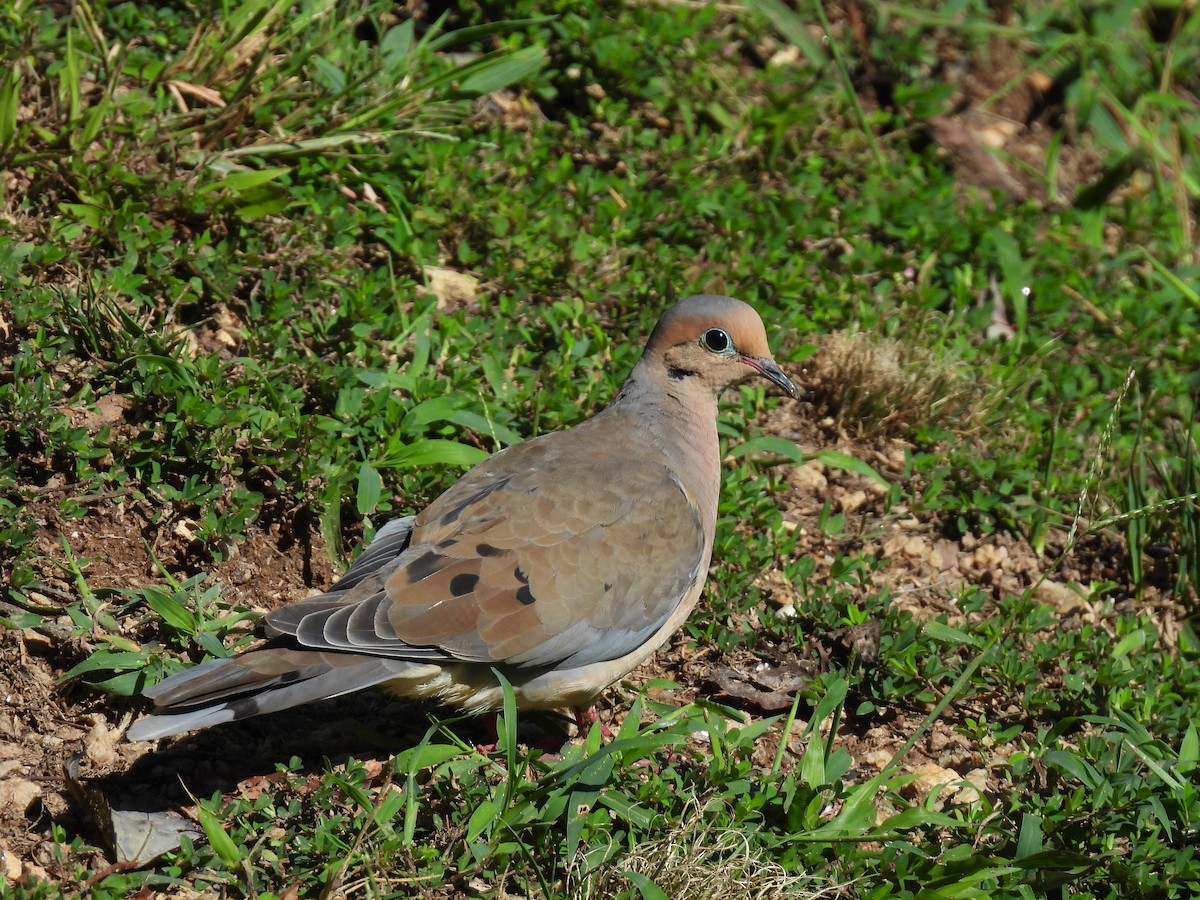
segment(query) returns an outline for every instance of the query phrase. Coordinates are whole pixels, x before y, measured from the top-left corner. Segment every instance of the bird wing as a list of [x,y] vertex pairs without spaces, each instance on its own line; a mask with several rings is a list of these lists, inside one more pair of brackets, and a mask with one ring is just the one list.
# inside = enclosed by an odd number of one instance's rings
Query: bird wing
[[292,635],[303,648],[359,653],[416,661],[463,661],[525,667],[569,668],[621,657],[641,646],[661,627],[704,574],[708,540],[700,512],[677,476],[654,453],[636,458],[624,448],[583,465],[571,438],[581,438],[578,428],[507,449],[473,470],[417,517],[406,548],[390,558],[382,551],[356,572],[354,566],[337,585],[348,584],[348,590],[292,604],[269,614],[265,623],[268,635]]
[[334,584],[329,587],[328,594],[348,591],[360,582],[374,574],[383,566],[391,562],[409,546],[416,516],[407,516],[397,519],[391,520],[377,531],[373,540]]

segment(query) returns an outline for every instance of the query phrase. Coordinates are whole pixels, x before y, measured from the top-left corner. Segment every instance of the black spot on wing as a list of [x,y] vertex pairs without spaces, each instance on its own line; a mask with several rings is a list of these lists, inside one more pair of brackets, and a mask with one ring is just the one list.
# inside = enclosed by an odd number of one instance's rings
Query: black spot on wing
[[459,597],[472,593],[479,581],[479,576],[472,573],[460,573],[452,578],[449,585],[452,596]]
[[524,605],[529,605],[535,602],[536,598],[532,593],[528,585],[529,579],[519,566],[514,569],[514,574],[517,579],[522,585],[516,593],[517,600]]
[[485,543],[479,543],[475,549],[476,554],[482,557],[492,557],[500,555],[505,551],[492,545]]

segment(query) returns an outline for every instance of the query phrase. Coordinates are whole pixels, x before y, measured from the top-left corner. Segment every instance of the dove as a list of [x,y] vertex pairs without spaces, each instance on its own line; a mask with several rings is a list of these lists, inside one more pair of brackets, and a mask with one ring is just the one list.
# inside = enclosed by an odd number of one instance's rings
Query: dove
[[662,314],[630,375],[606,409],[571,428],[507,447],[478,464],[420,513],[388,522],[338,581],[322,594],[279,607],[259,621],[263,644],[231,657],[208,660],[144,690],[155,709],[128,728],[133,741],[160,738],[374,687],[479,714],[502,707],[504,693],[493,670],[504,674],[521,709],[587,708],[602,691],[650,657],[687,619],[701,596],[712,556],[721,470],[717,428],[718,397],[726,388],[758,375],[796,399],[800,392],[771,356],[762,319],[749,305],[728,296],[698,295],[679,300]]

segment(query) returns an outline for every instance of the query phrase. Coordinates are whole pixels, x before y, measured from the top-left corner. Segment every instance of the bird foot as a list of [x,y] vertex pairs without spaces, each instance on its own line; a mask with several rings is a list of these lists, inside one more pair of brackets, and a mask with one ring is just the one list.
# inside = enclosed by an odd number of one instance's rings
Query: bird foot
[[612,740],[617,736],[605,722],[601,721],[594,707],[590,706],[573,708],[573,712],[579,737],[584,737],[590,729],[591,725],[598,723],[602,736],[606,740]]

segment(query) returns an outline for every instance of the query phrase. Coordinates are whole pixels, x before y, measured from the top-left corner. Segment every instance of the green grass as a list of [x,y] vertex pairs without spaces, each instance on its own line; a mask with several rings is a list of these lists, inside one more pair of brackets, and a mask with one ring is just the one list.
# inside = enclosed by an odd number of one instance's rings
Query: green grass
[[[677,295],[731,292],[762,311],[779,360],[823,372],[817,412],[860,440],[838,448],[755,443],[777,401],[750,387],[727,396],[721,426],[727,461],[710,590],[685,634],[704,659],[808,657],[838,628],[879,622],[875,657],[818,660],[788,715],[749,717],[707,699],[685,705],[626,687],[611,691],[624,722],[611,742],[594,731],[552,759],[518,741],[512,710],[501,717],[499,751],[482,755],[439,720],[418,740],[363,760],[278,759],[279,776],[254,798],[232,790],[198,800],[196,838],[142,869],[109,871],[83,816],[35,810],[27,827],[54,854],[13,896],[129,895],[143,888],[213,890],[232,896],[365,896],[718,897],[843,895],[867,897],[1190,897],[1200,890],[1196,635],[1200,459],[1196,451],[1200,304],[1193,224],[1200,201],[1196,70],[1200,17],[1186,7],[1016,5],[1000,23],[981,5],[869,5],[866,46],[837,9],[758,2],[745,12],[667,4],[462,4],[436,22],[398,19],[391,3],[257,1],[202,13],[189,4],[75,3],[70,13],[20,0],[0,13],[0,419],[0,611],[9,636],[37,637],[71,714],[131,711],[144,684],[243,642],[265,599],[237,605],[217,579],[262,535],[308,543],[339,561],[388,517],[420,508],[489,451],[581,420],[613,395],[659,311]],[[1036,70],[1056,80],[1060,108],[1041,201],[966,191],[920,128],[954,93],[939,67],[947,49],[982,60],[998,41],[1010,41],[1020,74],[989,103],[999,103]],[[1087,571],[1081,609],[1065,617],[1030,578],[1021,588],[964,583],[944,605],[914,610],[879,547],[908,518],[938,540],[998,538],[1028,549],[1042,578]],[[826,449],[860,453],[900,439],[905,453],[870,516],[826,505],[800,531],[784,520],[788,467]],[[987,768],[996,786],[970,805],[913,796],[906,762],[935,734],[961,737],[971,757],[948,768]],[[116,504],[129,514],[122,539],[159,563],[152,583],[107,583],[70,531],[111,525]],[[428,286],[433,265],[471,273],[478,299],[444,305]],[[1092,177],[1065,190],[1051,176],[1066,148],[1090,154]],[[775,570],[796,595],[796,617],[776,615],[760,576]],[[1013,339],[984,341],[994,289],[1006,303]],[[884,760],[855,758],[878,728],[900,736]],[[862,85],[870,65],[892,81],[892,102],[874,103]],[[848,459],[825,453],[830,480],[868,479]],[[501,121],[478,97],[515,86]],[[832,364],[824,334],[854,333]]]

